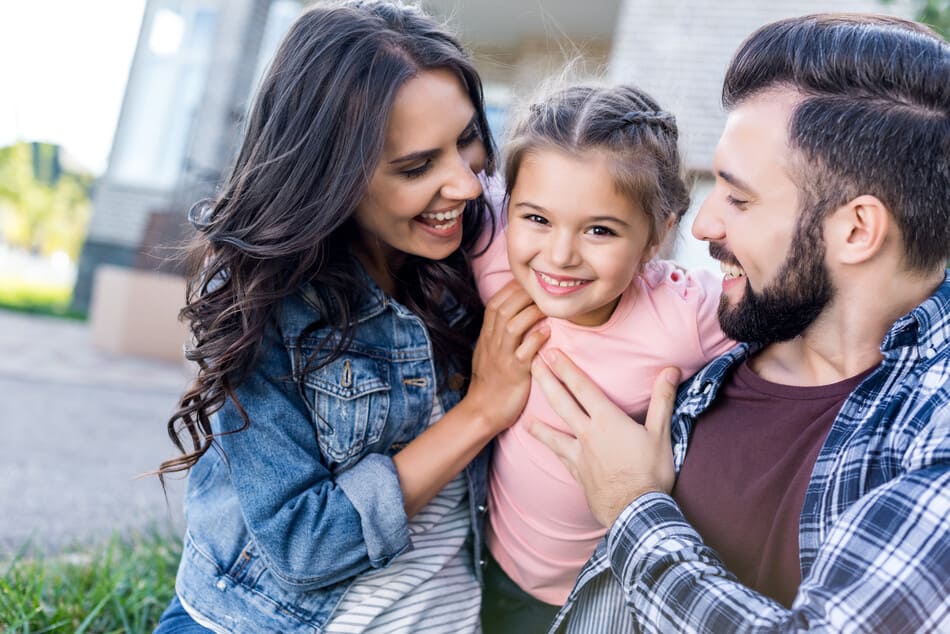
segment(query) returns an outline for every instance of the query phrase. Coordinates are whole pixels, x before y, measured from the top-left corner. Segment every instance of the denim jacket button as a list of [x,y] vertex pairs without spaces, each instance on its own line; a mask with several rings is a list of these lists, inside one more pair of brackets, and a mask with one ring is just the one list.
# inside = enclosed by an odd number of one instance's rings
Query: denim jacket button
[[480,567],[484,569],[487,565],[487,563],[485,559],[480,559],[479,562],[478,561]]
[[223,579],[219,579],[216,583],[215,585],[217,589],[223,591],[227,588],[227,584],[225,580]]
[[483,504],[477,506],[477,510],[479,514],[484,514],[487,510],[487,506]]

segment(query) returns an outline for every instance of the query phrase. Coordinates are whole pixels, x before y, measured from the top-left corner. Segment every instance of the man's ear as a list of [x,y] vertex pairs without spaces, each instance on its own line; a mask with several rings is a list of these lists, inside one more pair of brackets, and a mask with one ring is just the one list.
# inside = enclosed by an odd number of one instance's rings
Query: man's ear
[[888,209],[880,199],[871,195],[860,195],[836,209],[826,221],[825,234],[827,245],[827,256],[843,264],[857,264],[871,259],[881,252],[891,233],[897,229],[894,220]]

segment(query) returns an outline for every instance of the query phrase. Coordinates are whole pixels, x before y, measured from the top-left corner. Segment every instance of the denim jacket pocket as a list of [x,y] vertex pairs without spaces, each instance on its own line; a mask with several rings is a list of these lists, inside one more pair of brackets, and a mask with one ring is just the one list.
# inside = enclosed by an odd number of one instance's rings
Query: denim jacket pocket
[[347,352],[343,356],[320,368],[304,375],[303,382],[309,392],[308,398],[314,417],[320,448],[328,462],[340,465],[361,454],[365,447],[377,441],[382,433],[388,416],[390,399],[390,389],[387,366],[380,360]]

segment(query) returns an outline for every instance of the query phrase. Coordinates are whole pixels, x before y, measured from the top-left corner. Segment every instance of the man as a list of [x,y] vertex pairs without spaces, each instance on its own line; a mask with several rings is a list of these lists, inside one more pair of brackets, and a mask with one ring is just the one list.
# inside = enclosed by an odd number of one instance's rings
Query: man
[[706,241],[725,272],[719,318],[727,335],[746,343],[714,361],[676,392],[679,371],[668,368],[658,379],[645,425],[633,425],[565,356],[554,352],[534,361],[534,372],[554,408],[575,433],[569,436],[537,422],[531,431],[559,455],[585,489],[593,514],[610,530],[579,578],[554,627],[573,611],[567,631],[875,631],[950,631],[950,280],[944,268],[950,252],[950,47],[920,24],[880,16],[824,15],[784,20],[761,28],[743,44],[728,69],[722,97],[729,116],[714,158],[715,187],[694,221],[693,235]]

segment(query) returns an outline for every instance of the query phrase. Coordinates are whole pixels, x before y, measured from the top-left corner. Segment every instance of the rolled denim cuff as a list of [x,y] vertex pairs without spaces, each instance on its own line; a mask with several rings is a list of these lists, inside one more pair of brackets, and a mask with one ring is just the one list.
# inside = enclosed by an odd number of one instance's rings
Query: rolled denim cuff
[[395,466],[391,458],[381,454],[368,454],[352,467],[336,477],[336,483],[343,491],[359,514],[367,553],[373,567],[385,567],[395,557],[409,549],[411,545],[407,516],[405,512],[403,496]]

